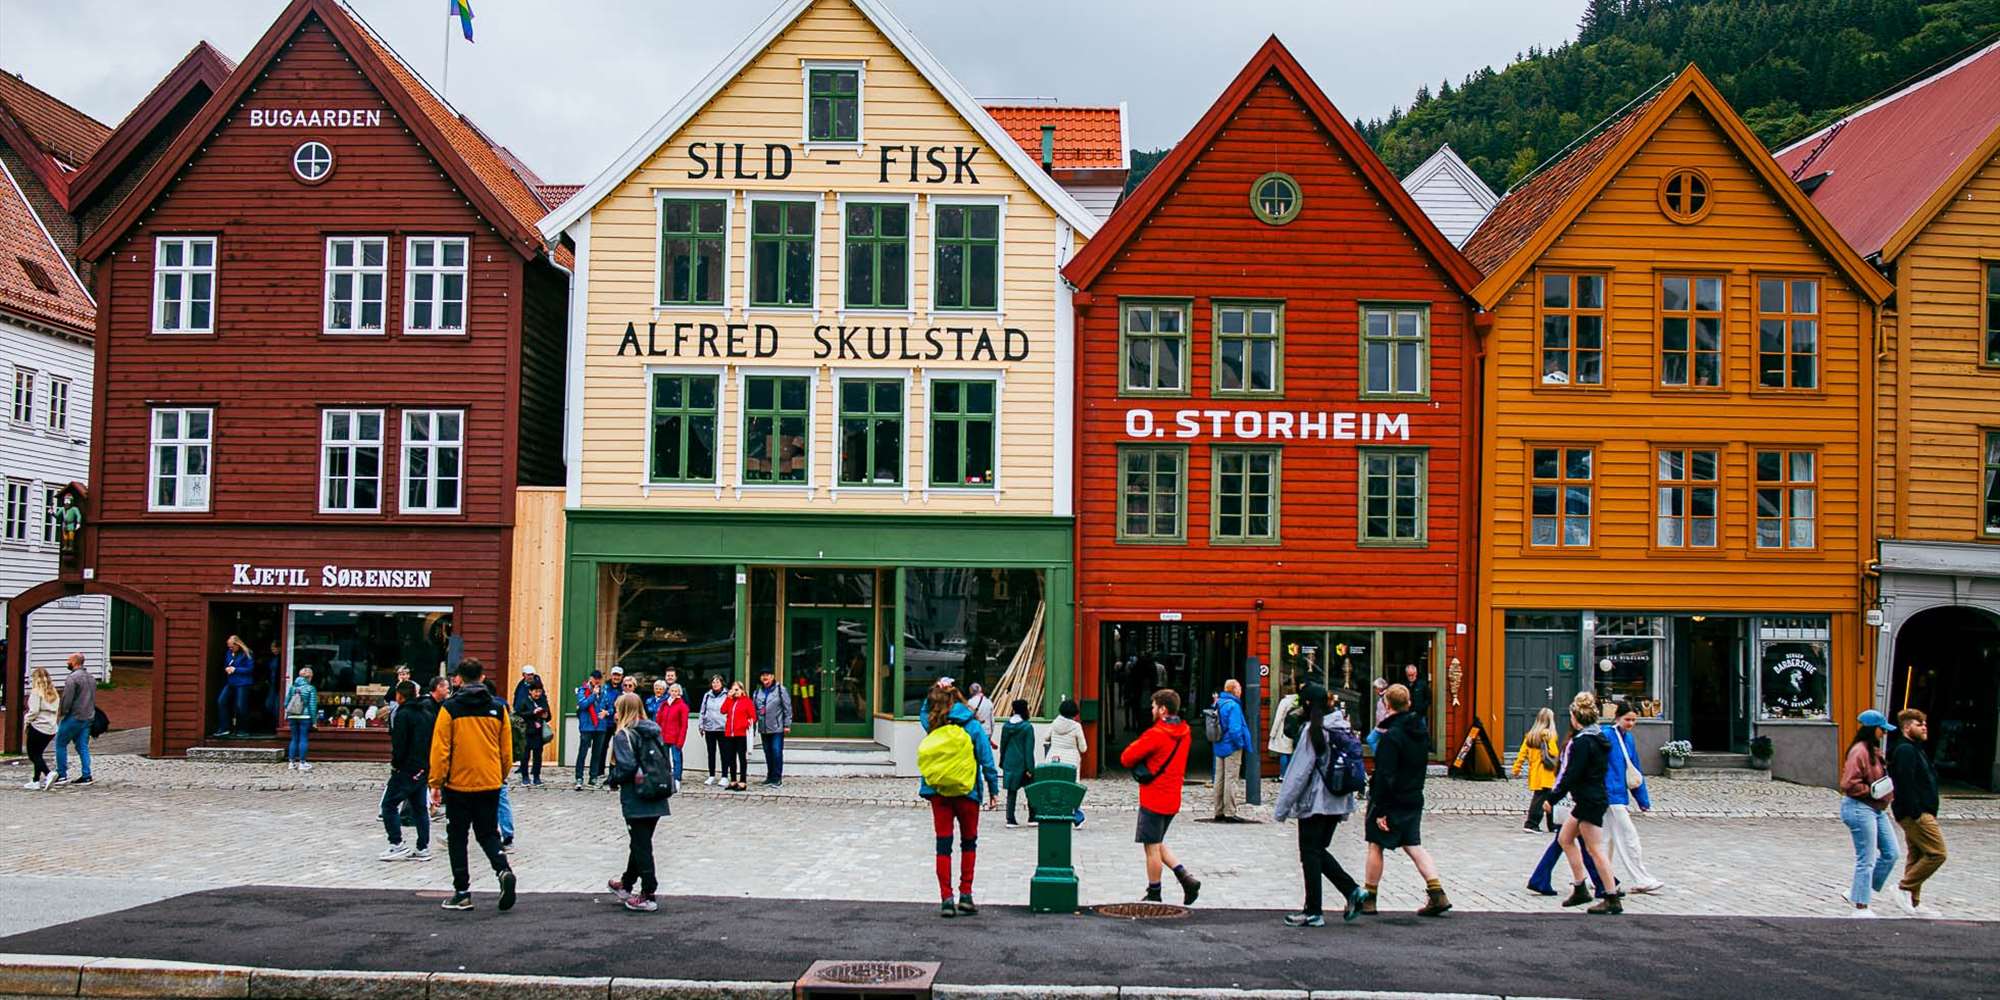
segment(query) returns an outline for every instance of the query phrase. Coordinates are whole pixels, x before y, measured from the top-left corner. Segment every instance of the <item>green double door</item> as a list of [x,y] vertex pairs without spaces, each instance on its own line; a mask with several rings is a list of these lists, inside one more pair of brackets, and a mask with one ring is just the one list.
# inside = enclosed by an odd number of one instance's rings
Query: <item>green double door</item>
[[867,738],[872,736],[872,714],[869,703],[869,686],[873,674],[872,609],[788,608],[786,628],[787,683],[793,699],[793,738]]

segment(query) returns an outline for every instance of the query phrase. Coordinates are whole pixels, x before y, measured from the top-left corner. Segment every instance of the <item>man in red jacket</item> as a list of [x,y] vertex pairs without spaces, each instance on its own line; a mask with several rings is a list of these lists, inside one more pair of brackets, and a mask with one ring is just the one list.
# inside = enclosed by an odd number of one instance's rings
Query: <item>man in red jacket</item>
[[1151,696],[1151,708],[1154,724],[1121,753],[1121,763],[1140,780],[1139,811],[1135,841],[1143,846],[1148,882],[1145,901],[1161,902],[1161,868],[1170,868],[1183,890],[1185,906],[1195,903],[1202,883],[1191,876],[1163,842],[1169,825],[1181,808],[1183,782],[1190,749],[1190,729],[1179,716],[1181,705],[1179,695],[1171,689],[1160,689]]

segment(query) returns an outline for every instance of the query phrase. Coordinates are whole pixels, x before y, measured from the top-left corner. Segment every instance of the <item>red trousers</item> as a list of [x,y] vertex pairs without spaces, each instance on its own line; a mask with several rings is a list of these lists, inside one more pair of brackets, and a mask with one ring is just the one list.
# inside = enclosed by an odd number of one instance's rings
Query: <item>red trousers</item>
[[954,822],[958,827],[961,864],[958,894],[971,896],[974,876],[980,807],[977,799],[970,796],[948,797],[932,796],[931,805],[936,843],[936,873],[942,899],[953,899],[951,880],[951,859]]

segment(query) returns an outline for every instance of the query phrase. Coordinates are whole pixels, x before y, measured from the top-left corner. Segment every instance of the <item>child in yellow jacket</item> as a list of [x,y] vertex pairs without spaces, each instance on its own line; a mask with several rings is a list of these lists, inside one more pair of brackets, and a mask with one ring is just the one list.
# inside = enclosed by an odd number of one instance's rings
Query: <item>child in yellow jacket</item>
[[1553,711],[1545,707],[1539,712],[1535,723],[1525,736],[1518,750],[1512,769],[1513,775],[1519,776],[1525,766],[1528,772],[1528,787],[1532,795],[1524,826],[1527,832],[1536,832],[1544,821],[1551,833],[1558,829],[1551,812],[1553,800],[1550,793],[1556,782],[1559,758]]

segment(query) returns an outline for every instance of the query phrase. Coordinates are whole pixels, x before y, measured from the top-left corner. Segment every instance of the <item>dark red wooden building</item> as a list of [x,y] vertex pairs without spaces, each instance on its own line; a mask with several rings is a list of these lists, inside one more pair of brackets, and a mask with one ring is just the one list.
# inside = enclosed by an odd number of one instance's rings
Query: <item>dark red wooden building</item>
[[1269,40],[1189,133],[1064,270],[1078,294],[1078,675],[1094,752],[1115,754],[1147,720],[1146,699],[1156,687],[1173,687],[1200,709],[1229,676],[1263,678],[1257,746],[1265,745],[1271,702],[1308,675],[1343,693],[1359,729],[1374,721],[1371,681],[1418,667],[1441,751],[1447,733],[1462,732],[1470,687],[1473,612],[1472,521],[1477,492],[1477,337],[1468,293],[1478,277],[1278,40]]
[[92,488],[78,569],[63,587],[115,594],[153,614],[158,647],[151,752],[180,755],[216,730],[226,637],[241,635],[259,664],[240,733],[282,734],[281,690],[304,667],[313,667],[322,717],[313,743],[317,757],[386,754],[386,723],[377,711],[400,665],[424,679],[458,656],[477,656],[504,676],[515,487],[560,484],[566,253],[541,241],[534,225],[546,210],[532,174],[434,94],[365,23],[333,0],[294,0],[102,227],[85,240],[81,256],[97,263],[98,325]]

